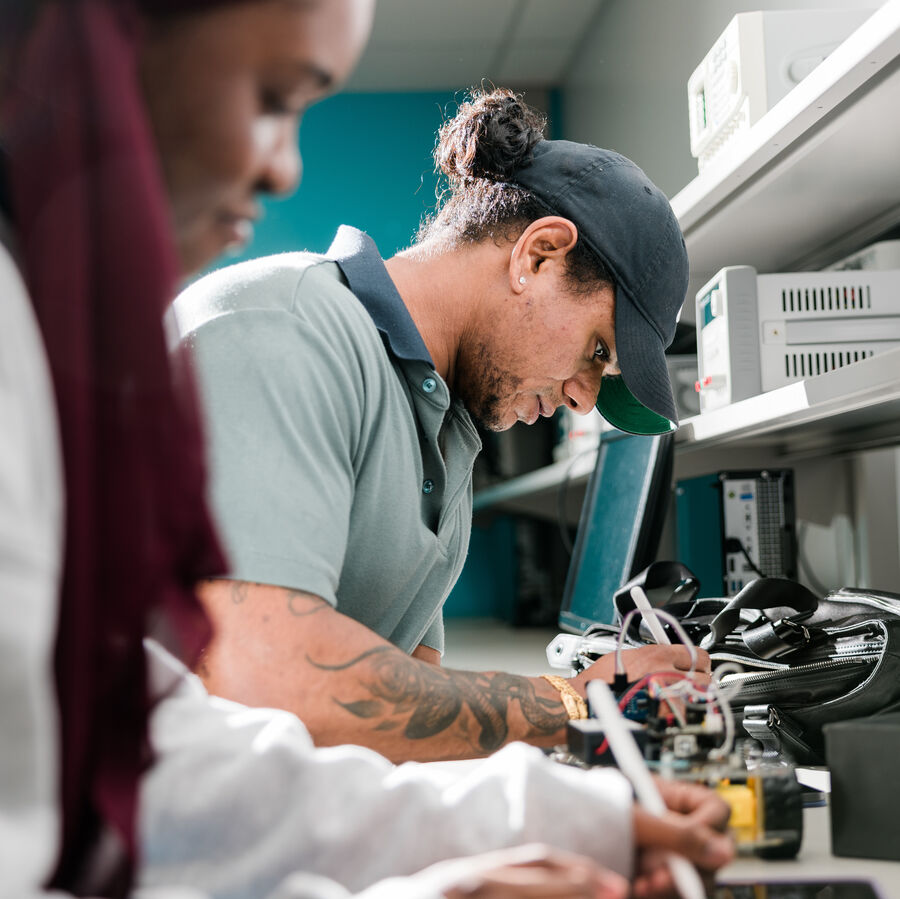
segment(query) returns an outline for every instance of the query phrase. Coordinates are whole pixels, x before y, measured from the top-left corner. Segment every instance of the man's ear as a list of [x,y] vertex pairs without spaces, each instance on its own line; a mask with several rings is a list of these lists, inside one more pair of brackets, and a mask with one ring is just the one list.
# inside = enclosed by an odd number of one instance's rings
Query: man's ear
[[565,258],[578,242],[578,230],[574,223],[568,219],[557,216],[547,216],[534,221],[522,232],[511,253],[509,276],[510,286],[514,293],[520,293],[526,290],[530,279],[534,278],[549,261],[553,266],[565,264]]

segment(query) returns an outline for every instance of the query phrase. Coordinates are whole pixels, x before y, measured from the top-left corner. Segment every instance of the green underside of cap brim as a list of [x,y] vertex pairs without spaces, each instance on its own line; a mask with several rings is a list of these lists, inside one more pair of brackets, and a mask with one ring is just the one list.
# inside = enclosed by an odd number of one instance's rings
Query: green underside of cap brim
[[639,402],[629,390],[621,376],[603,377],[596,404],[597,409],[608,422],[621,431],[632,434],[649,436],[668,433],[677,429],[677,424],[651,410]]

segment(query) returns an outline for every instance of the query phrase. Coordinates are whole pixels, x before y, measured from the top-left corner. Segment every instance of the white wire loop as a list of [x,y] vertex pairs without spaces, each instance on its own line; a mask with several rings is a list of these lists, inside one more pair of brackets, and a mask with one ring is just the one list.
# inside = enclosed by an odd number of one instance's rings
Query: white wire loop
[[[725,675],[742,671],[739,665],[729,663],[719,666],[713,674],[709,684],[701,687],[694,683],[698,656],[697,648],[688,636],[678,619],[661,609],[651,609],[644,614],[651,614],[671,625],[690,655],[691,667],[685,675],[675,682],[658,687],[658,698],[666,702],[681,725],[685,726],[685,719],[677,704],[670,701],[676,699],[693,708],[717,709],[723,720],[725,734],[722,743],[708,752],[711,760],[725,759],[734,749],[735,727],[730,701],[740,689],[738,684],[725,686],[721,681]],[[628,626],[633,618],[642,612],[636,608],[631,610],[624,616],[617,640],[615,654],[615,670],[617,674],[625,674],[622,652]]]

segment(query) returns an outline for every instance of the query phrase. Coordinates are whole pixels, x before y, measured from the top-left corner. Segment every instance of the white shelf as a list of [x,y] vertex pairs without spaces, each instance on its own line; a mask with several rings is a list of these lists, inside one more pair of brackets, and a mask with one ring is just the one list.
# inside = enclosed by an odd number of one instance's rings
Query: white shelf
[[563,500],[567,519],[573,523],[577,523],[584,488],[595,466],[597,451],[591,450],[545,467],[477,491],[473,499],[473,512],[500,511],[523,513],[556,520],[560,491],[567,490]]
[[900,221],[900,0],[889,0],[853,34],[751,128],[736,155],[708,167],[671,200],[682,228],[691,261],[690,297],[724,265],[748,264],[763,272],[817,269],[856,249]]
[[[889,0],[750,130],[736,155],[710,166],[673,198],[672,205],[683,230],[691,264],[689,303],[698,289],[724,265],[748,264],[761,272],[815,270],[856,249],[900,222],[900,0]],[[892,352],[686,420],[677,437],[681,451],[736,442],[764,443],[792,453],[834,451],[896,442],[900,436],[900,354]]]
[[892,350],[840,369],[783,387],[714,411],[695,416],[684,421],[676,436],[677,443],[684,450],[727,444],[752,442],[777,446],[783,452],[798,454],[843,451],[900,442],[900,350]]

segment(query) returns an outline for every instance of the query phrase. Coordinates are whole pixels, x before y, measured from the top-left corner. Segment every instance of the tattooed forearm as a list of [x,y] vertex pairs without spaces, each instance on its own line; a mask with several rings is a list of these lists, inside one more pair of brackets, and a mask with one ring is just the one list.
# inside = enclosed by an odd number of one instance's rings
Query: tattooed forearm
[[333,607],[323,599],[319,597],[300,591],[286,589],[284,592],[287,598],[287,607],[292,616],[297,617],[304,617],[318,613],[326,609],[330,609]]
[[508,715],[516,705],[532,731],[526,736],[546,736],[558,733],[568,717],[558,701],[539,696],[528,678],[494,672],[484,673],[444,670],[412,659],[393,647],[378,647],[339,664],[327,664],[309,659],[311,664],[322,671],[342,671],[358,667],[360,695],[351,700],[334,699],[336,703],[357,718],[372,721],[376,730],[402,729],[407,739],[418,740],[436,736],[455,726],[465,728],[462,711],[467,710],[476,724],[477,733],[471,741],[481,752],[490,752],[502,746],[510,737]]

